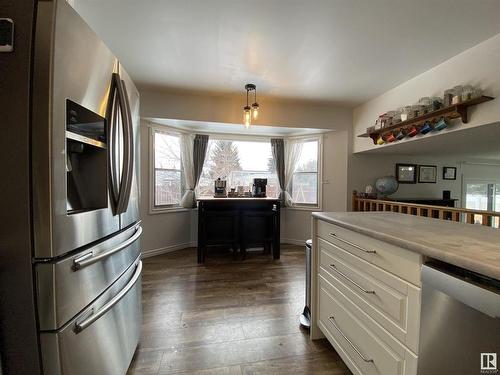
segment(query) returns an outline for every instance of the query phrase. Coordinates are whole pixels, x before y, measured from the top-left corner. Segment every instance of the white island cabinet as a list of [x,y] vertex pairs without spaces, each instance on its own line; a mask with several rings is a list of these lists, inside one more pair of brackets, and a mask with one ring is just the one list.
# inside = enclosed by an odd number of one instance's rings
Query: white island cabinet
[[[334,213],[313,213],[312,225],[313,241],[311,283],[312,302],[311,339],[326,337],[355,375],[416,375],[419,352],[421,289],[421,275],[423,262],[436,260],[500,281],[500,230],[479,225],[475,225],[388,212],[354,212]],[[437,324],[448,317],[436,313],[431,329],[436,329]],[[424,331],[422,337],[429,333]]]
[[311,339],[326,337],[355,375],[416,375],[417,369],[420,303],[420,273],[422,262],[422,255],[374,238],[334,224],[319,217],[313,217],[312,299],[312,318]]

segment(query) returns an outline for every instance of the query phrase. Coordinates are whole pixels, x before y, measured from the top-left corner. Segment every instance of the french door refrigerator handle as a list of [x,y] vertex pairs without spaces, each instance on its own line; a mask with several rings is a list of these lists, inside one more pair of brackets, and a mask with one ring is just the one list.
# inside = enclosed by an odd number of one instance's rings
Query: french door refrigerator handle
[[124,140],[123,164],[124,166],[123,172],[120,181],[120,190],[118,203],[116,213],[119,214],[125,212],[126,208],[125,201],[127,198],[127,183],[129,179],[131,161],[130,158],[130,124],[131,121],[127,107],[128,102],[123,82],[117,74],[116,79],[117,79],[116,84],[122,121]]
[[117,119],[117,115],[119,104],[119,98],[117,94],[119,78],[118,73],[113,73],[112,75],[109,98],[106,116],[109,124],[108,135],[108,143],[109,167],[110,173],[111,195],[114,210],[116,215],[120,197],[120,186],[118,180],[118,176],[116,172],[118,161],[116,154],[116,143],[117,139],[116,135]]
[[87,318],[80,322],[75,322],[75,332],[78,333],[82,331],[87,328],[100,318],[115,306],[134,286],[137,281],[141,275],[142,269],[142,261],[139,262],[133,276],[124,288],[109,301],[96,312]]
[[133,175],[134,161],[134,144],[133,125],[132,118],[126,85],[122,79],[121,86],[123,94],[123,105],[125,109],[126,114],[126,120],[125,125],[127,129],[125,133],[125,142],[127,149],[127,163],[125,175],[125,186],[123,192],[122,205],[120,213],[126,212],[128,206],[130,195]]
[[141,236],[142,232],[142,226],[137,226],[134,234],[128,239],[117,246],[95,256],[91,253],[85,254],[78,258],[73,261],[73,269],[78,270],[95,263],[116,253],[120,251],[128,246],[134,242]]

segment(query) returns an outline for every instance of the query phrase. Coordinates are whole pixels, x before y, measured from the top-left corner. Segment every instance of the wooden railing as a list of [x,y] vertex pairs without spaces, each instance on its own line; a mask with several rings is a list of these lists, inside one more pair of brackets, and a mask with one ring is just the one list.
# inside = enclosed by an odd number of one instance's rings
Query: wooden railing
[[496,228],[499,228],[500,220],[500,212],[447,207],[400,202],[396,201],[364,198],[358,197],[357,192],[354,191],[352,201],[352,211],[386,211],[447,220],[472,224],[479,224]]

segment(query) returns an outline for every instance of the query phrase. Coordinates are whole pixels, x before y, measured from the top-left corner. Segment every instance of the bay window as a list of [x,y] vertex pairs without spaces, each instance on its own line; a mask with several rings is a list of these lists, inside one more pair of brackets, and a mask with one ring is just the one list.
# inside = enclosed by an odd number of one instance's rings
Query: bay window
[[180,148],[180,139],[179,135],[158,130],[153,128],[152,133],[152,162],[153,166],[152,191],[152,208],[155,209],[178,207],[182,197],[183,191],[183,177],[181,165]]
[[319,139],[312,139],[310,140],[305,140],[302,144],[302,149],[301,154],[291,180],[291,193],[294,205],[295,206],[308,206],[319,207],[319,189],[320,185],[318,169],[319,171],[319,156],[320,146]]
[[227,181],[227,187],[228,191],[232,188],[236,189],[241,185],[247,191],[251,190],[254,178],[267,178],[268,182],[267,189],[267,195],[270,197],[279,197],[279,184],[274,166],[270,143],[268,139],[256,140],[247,140],[211,137],[208,146],[207,154],[197,190],[197,196],[210,196],[214,194],[214,180],[220,178]]

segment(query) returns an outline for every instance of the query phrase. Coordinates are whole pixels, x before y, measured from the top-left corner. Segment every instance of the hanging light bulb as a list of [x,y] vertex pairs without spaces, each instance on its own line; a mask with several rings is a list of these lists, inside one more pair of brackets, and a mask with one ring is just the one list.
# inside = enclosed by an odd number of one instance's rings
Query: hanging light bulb
[[244,107],[244,114],[243,121],[246,128],[250,128],[249,127],[251,124],[251,109],[248,105]]
[[257,102],[256,95],[256,86],[254,86],[254,102],[252,105],[252,116],[255,121],[258,117],[259,111],[259,105]]
[[256,102],[252,104],[252,116],[253,120],[256,120],[258,118],[259,110],[259,106]]
[[[244,111],[243,118],[243,122],[246,128],[248,128],[251,124],[252,118],[255,120],[258,116],[259,106],[256,100],[256,86],[253,84],[247,84],[245,85],[246,95],[246,106],[244,106],[243,111]],[[254,91],[254,102],[250,108],[249,101],[249,93],[250,91]]]

